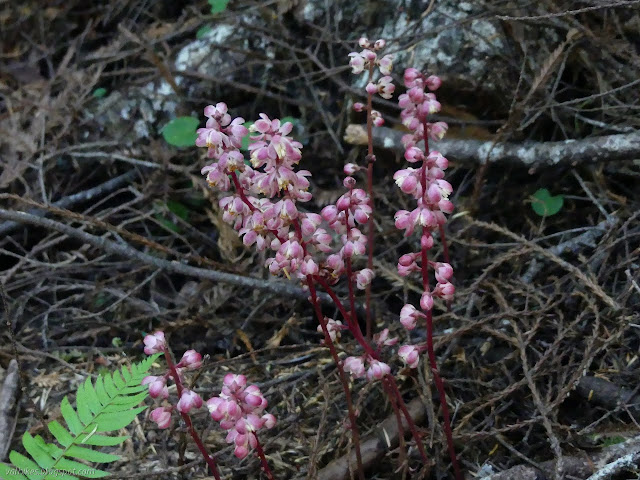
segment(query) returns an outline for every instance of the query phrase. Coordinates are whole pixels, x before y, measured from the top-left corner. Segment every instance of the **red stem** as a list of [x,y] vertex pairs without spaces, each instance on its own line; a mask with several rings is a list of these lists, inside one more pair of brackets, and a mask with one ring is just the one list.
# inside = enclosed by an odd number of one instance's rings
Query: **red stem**
[[[451,265],[446,237],[445,231],[443,225],[439,225],[439,231],[441,239],[443,246],[443,255],[445,263]],[[448,312],[451,312],[452,308],[452,301],[450,298],[446,303]]]
[[[197,432],[194,427],[190,417],[188,413],[179,412],[187,427],[188,431],[212,472],[216,480],[221,480],[218,470],[216,462],[212,456],[208,452]],[[169,369],[176,385],[178,396],[181,397],[184,389],[170,352],[166,346],[164,350],[164,355]]]
[[[373,217],[375,209],[373,191],[373,164],[375,160],[373,153],[373,136],[372,131],[373,127],[372,110],[372,94],[368,94],[367,101],[367,134],[368,138],[367,173],[367,189],[372,211],[368,221],[367,244],[368,253],[367,268],[373,270],[374,223]],[[371,285],[366,285],[365,294],[366,335],[366,338],[370,340],[372,336],[371,299]],[[369,67],[369,83],[372,79],[374,66],[372,63]]]
[[351,393],[346,375],[336,349],[332,341],[318,300],[313,277],[308,274],[307,281],[311,296],[311,302],[313,306],[318,320],[324,333],[325,343],[328,347],[338,370],[340,380],[345,394],[355,450],[358,473],[360,480],[365,480],[360,445],[359,431],[357,426],[355,413],[353,407]]
[[267,460],[262,447],[258,438],[257,433],[253,432],[257,442],[256,449],[261,462],[262,467],[266,474],[269,480],[275,480],[274,476],[272,472],[269,467]]
[[[430,366],[434,379],[435,384],[439,395],[443,418],[443,428],[447,441],[448,452],[452,463],[456,480],[462,480],[462,475],[458,465],[450,423],[450,416],[443,382],[439,374],[436,359],[433,342],[433,327],[432,310],[425,311],[426,317],[427,352]],[[430,291],[429,283],[428,270],[429,265],[427,248],[421,243],[421,265],[423,289],[426,293]],[[422,166],[421,181],[423,194],[426,194],[426,168],[427,170],[426,158],[429,154],[428,129],[428,125],[425,118],[423,122],[424,129],[423,136],[425,147],[425,159]],[[430,234],[426,226],[422,228],[422,236],[425,237]]]

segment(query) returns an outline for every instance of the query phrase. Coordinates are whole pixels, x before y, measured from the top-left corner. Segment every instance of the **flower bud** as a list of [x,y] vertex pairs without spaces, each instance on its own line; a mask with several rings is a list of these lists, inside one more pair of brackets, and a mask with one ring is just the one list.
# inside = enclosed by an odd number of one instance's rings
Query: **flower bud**
[[157,331],[152,334],[146,335],[143,340],[145,346],[144,350],[145,354],[150,355],[164,351],[166,345],[164,332],[160,331]]
[[157,424],[159,428],[163,429],[168,428],[171,422],[171,417],[172,407],[159,407],[153,410],[150,415],[151,420]]

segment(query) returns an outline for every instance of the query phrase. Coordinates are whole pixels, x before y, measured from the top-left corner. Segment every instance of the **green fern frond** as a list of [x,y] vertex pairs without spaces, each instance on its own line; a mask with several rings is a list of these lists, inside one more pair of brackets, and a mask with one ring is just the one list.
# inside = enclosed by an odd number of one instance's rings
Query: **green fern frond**
[[76,398],[76,410],[72,407],[66,395],[61,404],[61,413],[67,428],[55,420],[48,423],[48,428],[59,445],[48,443],[40,436],[33,436],[26,431],[21,441],[28,456],[12,451],[9,456],[12,466],[0,462],[0,480],[78,480],[78,478],[100,478],[110,475],[106,472],[92,467],[76,460],[99,463],[107,463],[119,460],[119,456],[98,451],[88,447],[102,447],[119,445],[130,437],[126,436],[114,437],[100,434],[118,430],[130,424],[146,406],[138,406],[147,396],[147,386],[140,385],[142,380],[160,354],[155,354],[132,366],[130,371],[126,366],[110,375],[99,376],[94,384],[90,377],[78,387]]

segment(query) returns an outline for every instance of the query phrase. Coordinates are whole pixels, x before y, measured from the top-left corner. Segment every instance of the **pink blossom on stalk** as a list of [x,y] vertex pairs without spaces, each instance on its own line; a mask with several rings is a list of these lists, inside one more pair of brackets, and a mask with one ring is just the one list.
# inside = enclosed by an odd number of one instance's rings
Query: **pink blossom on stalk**
[[178,368],[184,368],[188,370],[194,370],[200,368],[202,365],[202,355],[194,350],[189,350],[184,353],[180,362],[175,366]]
[[[344,326],[341,321],[332,319],[325,317],[326,324],[328,333],[332,342],[336,342],[341,337],[341,331],[349,327]],[[321,325],[317,325],[317,330],[319,333],[324,334],[324,332]],[[324,343],[324,338],[321,342]]]
[[353,110],[357,112],[361,112],[366,108],[364,104],[360,102],[357,102],[353,104]]
[[172,407],[165,406],[156,408],[151,412],[150,416],[151,420],[157,424],[159,429],[165,429],[169,427],[171,422],[171,417]]
[[395,86],[392,82],[393,80],[391,76],[384,76],[379,79],[376,88],[377,93],[382,97],[386,99],[391,99],[392,95],[395,90]]
[[395,345],[398,341],[398,337],[389,337],[389,329],[385,328],[379,333],[374,336],[374,343],[380,347],[387,346],[391,346]]
[[410,368],[416,368],[419,363],[420,353],[420,349],[413,345],[404,345],[399,348],[398,354],[404,363]]
[[374,50],[379,50],[383,49],[386,45],[386,40],[382,39],[379,39],[375,41],[374,46]]
[[196,393],[188,389],[184,389],[180,398],[176,406],[177,410],[182,413],[188,413],[191,409],[196,408],[196,409],[201,407],[203,403],[202,398]]
[[165,377],[151,376],[146,376],[141,383],[143,385],[149,385],[149,394],[152,398],[156,398],[160,397],[166,399],[169,395],[167,384],[167,380]]
[[275,426],[276,420],[274,416],[268,413],[262,414],[268,403],[257,386],[253,385],[246,386],[246,376],[229,373],[224,377],[222,390],[219,396],[211,397],[206,403],[212,419],[218,421],[223,429],[227,431],[226,442],[234,445],[234,454],[239,458],[245,458],[258,443],[256,432],[262,428],[271,428]]
[[356,284],[358,289],[363,290],[369,285],[375,276],[375,272],[371,269],[365,268],[356,273]]
[[392,55],[385,55],[378,61],[380,72],[384,75],[390,75],[392,71],[393,63],[393,59]]
[[366,376],[368,380],[380,380],[386,375],[390,373],[390,367],[386,363],[376,360],[371,360],[369,363],[369,368],[367,369]]
[[346,175],[353,175],[361,169],[359,166],[353,163],[346,163],[343,170]]
[[348,356],[343,362],[343,367],[344,371],[351,374],[355,378],[361,378],[365,376],[365,367],[364,362],[362,357],[358,357]]
[[420,305],[424,312],[425,311],[431,311],[433,308],[434,303],[433,298],[433,294],[429,291],[425,291],[424,293],[423,291],[420,301]]
[[420,272],[421,270],[416,261],[420,254],[421,253],[415,253],[411,254],[406,254],[400,257],[398,263],[398,272],[400,276],[407,276],[411,273],[416,272]]
[[157,331],[152,334],[146,335],[143,340],[145,346],[144,350],[145,354],[150,355],[157,353],[163,352],[166,347],[166,344],[164,332],[160,331]]
[[424,318],[424,314],[418,311],[414,306],[410,304],[405,304],[401,310],[400,315],[400,321],[403,326],[408,330],[413,330],[416,326],[417,322],[420,318]]

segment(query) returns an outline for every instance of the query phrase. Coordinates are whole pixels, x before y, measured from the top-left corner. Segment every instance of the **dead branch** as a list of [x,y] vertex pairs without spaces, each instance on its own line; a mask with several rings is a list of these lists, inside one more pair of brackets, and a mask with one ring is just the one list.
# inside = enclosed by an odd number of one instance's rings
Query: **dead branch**
[[4,382],[0,391],[0,430],[3,434],[0,437],[0,459],[5,458],[9,448],[12,436],[13,429],[15,428],[15,418],[11,414],[17,391],[19,380],[18,364],[16,360],[12,359],[9,364]]
[[[135,178],[139,173],[135,169],[90,189],[79,192],[63,198],[51,204],[58,208],[67,209],[80,203],[91,200],[99,196],[112,191]],[[0,236],[5,235],[14,231],[19,227],[20,223],[9,221],[0,225]],[[33,209],[28,212],[38,217],[42,217],[46,216],[47,212],[40,209]]]
[[[57,231],[87,243],[95,247],[106,251],[112,254],[121,255],[164,270],[203,279],[227,283],[238,286],[270,292],[280,295],[306,300],[308,296],[308,292],[299,287],[280,281],[269,281],[208,269],[199,268],[184,264],[175,260],[171,261],[162,259],[139,251],[124,243],[116,243],[105,238],[93,235],[56,221],[44,218],[25,212],[0,209],[0,219],[28,224]],[[331,303],[330,296],[318,292],[324,302]]]
[[[392,414],[384,420],[376,430],[376,432],[362,440],[361,444],[362,462],[365,469],[370,467],[383,455],[387,452],[397,447],[399,443],[399,432],[395,414]],[[355,469],[356,462],[354,450],[344,456],[332,461],[318,473],[317,480],[345,480],[349,478],[350,474],[350,464],[352,469]],[[407,404],[408,411],[416,424],[420,423],[424,420],[426,413],[424,406],[420,398],[417,398]],[[403,431],[407,432],[408,426],[405,419],[403,418]]]
[[[534,168],[628,160],[635,158],[640,154],[640,133],[635,133],[601,136],[577,140],[570,140],[555,142],[502,143],[469,139],[445,139],[441,141],[430,143],[431,149],[439,151],[451,160],[470,166],[491,163],[503,162],[526,168]],[[401,141],[403,132],[384,127],[374,128],[373,135],[374,146],[400,152],[405,151]],[[345,142],[356,145],[367,145],[366,126],[353,124],[347,127],[344,138]]]

